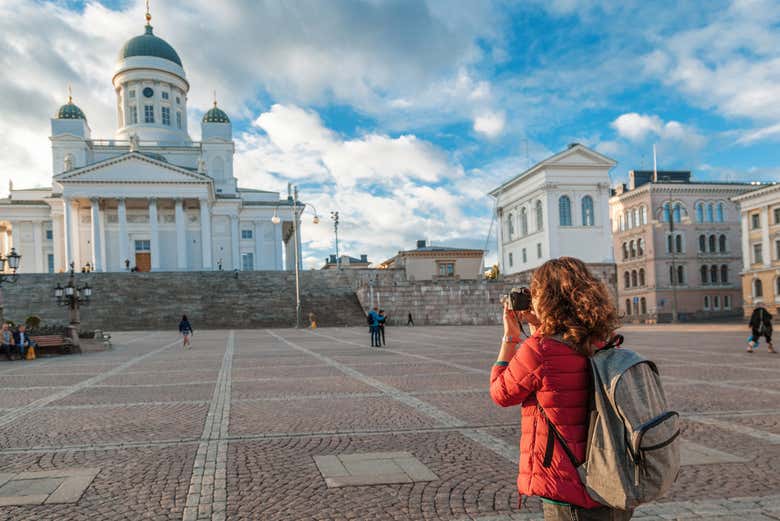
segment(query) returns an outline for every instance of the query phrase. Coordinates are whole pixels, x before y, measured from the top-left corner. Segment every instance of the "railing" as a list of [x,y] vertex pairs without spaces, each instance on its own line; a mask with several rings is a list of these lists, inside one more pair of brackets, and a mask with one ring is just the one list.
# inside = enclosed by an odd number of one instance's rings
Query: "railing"
[[[167,147],[190,148],[200,148],[202,142],[190,141],[178,142],[168,141],[140,140],[138,143],[139,147]],[[86,141],[93,147],[107,147],[130,146],[130,140],[99,139],[94,139]]]

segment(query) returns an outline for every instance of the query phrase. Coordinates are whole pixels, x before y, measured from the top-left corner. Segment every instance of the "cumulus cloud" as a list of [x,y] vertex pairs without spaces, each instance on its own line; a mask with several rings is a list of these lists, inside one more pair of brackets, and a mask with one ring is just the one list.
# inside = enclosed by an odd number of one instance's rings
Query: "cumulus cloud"
[[704,143],[704,137],[693,128],[674,121],[664,122],[658,115],[649,115],[634,112],[623,114],[614,120],[611,125],[619,135],[633,142],[642,142],[651,136],[659,139],[680,142],[693,147],[701,147]]
[[503,132],[506,123],[505,114],[502,112],[489,112],[475,116],[473,127],[476,132],[483,134],[490,138],[498,137]]

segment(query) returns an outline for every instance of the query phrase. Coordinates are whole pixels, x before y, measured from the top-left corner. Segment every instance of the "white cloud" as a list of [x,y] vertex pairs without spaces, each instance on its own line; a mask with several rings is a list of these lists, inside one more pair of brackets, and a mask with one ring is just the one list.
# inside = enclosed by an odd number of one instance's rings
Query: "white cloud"
[[745,132],[736,142],[740,144],[747,145],[760,141],[771,140],[775,141],[780,140],[780,123],[760,128]]
[[476,116],[474,120],[473,129],[477,132],[485,135],[490,138],[498,137],[504,130],[506,122],[506,115],[502,112],[488,112]]
[[684,125],[676,121],[664,122],[658,115],[649,115],[632,112],[621,115],[612,122],[611,126],[617,131],[618,135],[631,141],[637,143],[645,142],[649,136],[661,140],[680,143],[693,148],[704,146],[705,138],[692,127]]

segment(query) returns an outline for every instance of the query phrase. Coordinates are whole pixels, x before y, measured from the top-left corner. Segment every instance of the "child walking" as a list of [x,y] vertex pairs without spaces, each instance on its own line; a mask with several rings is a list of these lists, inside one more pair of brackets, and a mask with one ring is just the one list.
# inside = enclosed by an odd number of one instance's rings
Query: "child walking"
[[193,332],[192,327],[186,315],[183,315],[181,320],[179,324],[179,330],[183,337],[183,349],[191,349],[191,336]]

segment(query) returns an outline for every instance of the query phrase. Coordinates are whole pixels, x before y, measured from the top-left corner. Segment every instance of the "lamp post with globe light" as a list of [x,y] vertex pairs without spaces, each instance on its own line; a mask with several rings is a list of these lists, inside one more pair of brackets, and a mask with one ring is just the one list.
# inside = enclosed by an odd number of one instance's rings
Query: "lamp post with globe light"
[[[5,257],[1,255],[0,256],[0,323],[4,322],[4,307],[1,288],[3,283],[7,283],[14,284],[17,280],[16,273],[20,264],[21,256],[16,252],[15,248],[12,248],[9,254]],[[6,270],[11,270],[9,275]]]
[[86,283],[82,286],[77,285],[75,279],[75,274],[74,263],[70,262],[70,272],[67,284],[64,288],[58,283],[54,290],[54,295],[58,305],[67,306],[69,309],[69,324],[67,328],[67,337],[71,339],[75,350],[80,351],[79,335],[80,323],[80,307],[83,305],[89,305],[91,300],[92,292],[92,288]]

